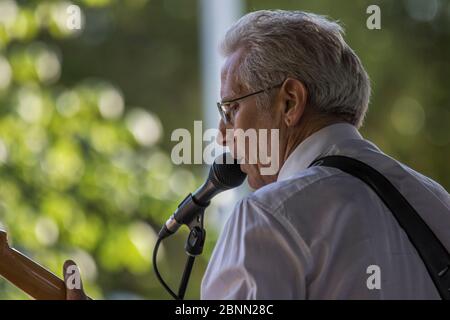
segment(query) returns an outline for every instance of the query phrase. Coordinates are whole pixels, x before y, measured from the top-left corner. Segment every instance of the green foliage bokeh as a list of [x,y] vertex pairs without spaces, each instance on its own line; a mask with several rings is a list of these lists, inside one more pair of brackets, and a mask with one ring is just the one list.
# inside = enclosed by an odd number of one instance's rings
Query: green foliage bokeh
[[[73,76],[73,72],[64,70],[64,59],[72,53],[77,56],[77,49],[66,48],[80,40],[80,35],[66,28],[64,17],[69,3],[64,1],[36,1],[24,2],[4,1],[0,6],[4,13],[0,31],[0,114],[0,223],[8,232],[10,245],[47,267],[61,277],[64,259],[73,259],[79,264],[87,292],[94,298],[163,298],[162,289],[153,274],[151,256],[156,237],[156,232],[181,198],[195,187],[195,177],[189,170],[173,166],[168,153],[162,146],[161,142],[164,131],[160,118],[148,108],[130,106],[121,89],[112,80],[92,72],[91,66],[97,62],[90,59],[82,60],[83,77]],[[105,14],[118,19],[119,4],[111,1],[90,1],[78,2],[94,16]],[[0,298],[12,299],[27,297],[21,292],[1,279],[0,284]],[[136,13],[146,2],[136,3],[130,2],[129,14]],[[181,252],[169,250],[170,254],[180,258]],[[161,257],[168,256],[167,247],[162,248]],[[198,298],[198,289],[191,294]]]

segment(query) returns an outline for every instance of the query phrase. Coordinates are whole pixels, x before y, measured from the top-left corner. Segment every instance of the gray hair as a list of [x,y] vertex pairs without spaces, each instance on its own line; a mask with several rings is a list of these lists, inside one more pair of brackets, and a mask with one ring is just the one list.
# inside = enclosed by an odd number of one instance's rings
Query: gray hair
[[[226,57],[240,49],[245,49],[237,76],[247,90],[258,90],[280,83],[288,77],[296,78],[304,84],[308,92],[308,105],[323,113],[335,115],[356,126],[361,126],[368,107],[370,95],[370,81],[367,74],[358,57],[343,39],[344,31],[338,23],[329,20],[323,16],[299,11],[269,10],[263,10],[250,13],[244,16],[229,29],[221,45],[221,52]],[[258,97],[258,106],[267,106],[270,102],[270,92]]]

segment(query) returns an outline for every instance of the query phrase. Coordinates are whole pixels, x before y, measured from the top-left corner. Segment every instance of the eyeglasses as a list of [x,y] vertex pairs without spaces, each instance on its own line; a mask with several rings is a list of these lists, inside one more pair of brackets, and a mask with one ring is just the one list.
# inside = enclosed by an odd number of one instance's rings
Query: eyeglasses
[[271,90],[275,88],[281,87],[283,85],[284,81],[283,82],[277,85],[266,88],[234,99],[226,101],[218,102],[217,101],[217,105],[221,118],[225,125],[229,124],[233,124],[234,120],[234,115],[237,110],[238,106],[234,103],[236,102],[243,99]]

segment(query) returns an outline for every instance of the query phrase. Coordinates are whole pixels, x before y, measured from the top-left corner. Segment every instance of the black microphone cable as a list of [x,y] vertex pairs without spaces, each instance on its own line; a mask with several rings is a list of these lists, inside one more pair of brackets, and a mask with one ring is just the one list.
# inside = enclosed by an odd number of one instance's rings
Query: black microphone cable
[[176,300],[181,300],[179,296],[172,290],[164,280],[161,275],[158,269],[157,264],[157,255],[159,247],[163,239],[159,237],[158,236],[153,252],[153,257],[152,261],[153,265],[153,268],[158,280],[168,293]]

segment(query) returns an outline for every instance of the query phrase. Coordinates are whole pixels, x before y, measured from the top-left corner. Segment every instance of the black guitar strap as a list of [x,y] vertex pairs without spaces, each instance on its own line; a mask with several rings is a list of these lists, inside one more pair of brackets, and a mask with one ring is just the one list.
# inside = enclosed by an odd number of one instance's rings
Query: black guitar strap
[[335,155],[328,156],[315,160],[310,166],[319,166],[334,167],[363,181],[374,190],[394,216],[405,232],[421,258],[430,276],[440,295],[443,300],[450,300],[450,255],[444,246],[412,206],[387,178],[370,166],[358,160],[344,156]]

